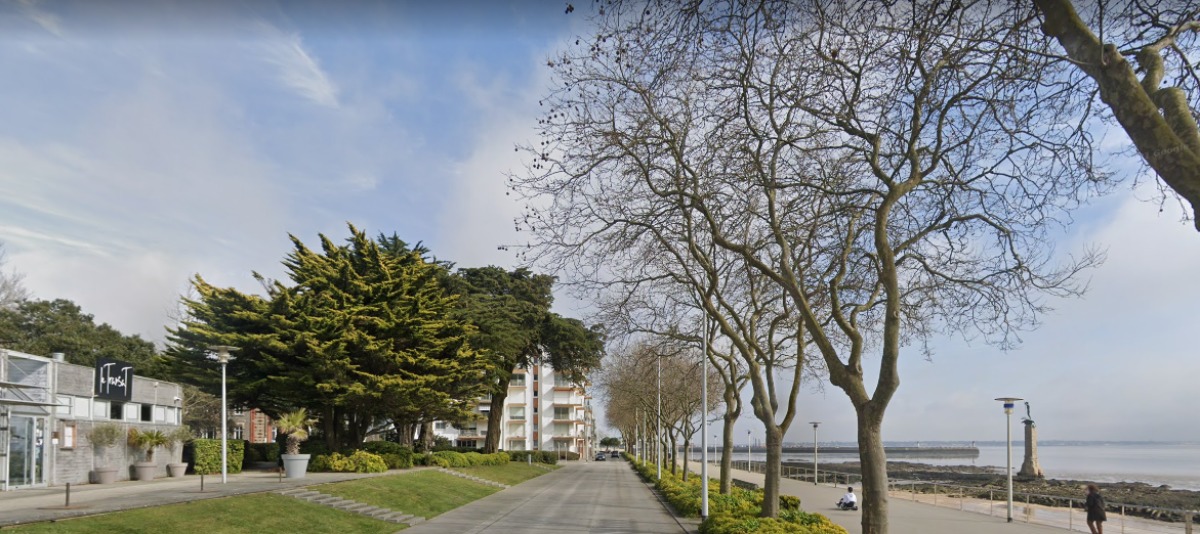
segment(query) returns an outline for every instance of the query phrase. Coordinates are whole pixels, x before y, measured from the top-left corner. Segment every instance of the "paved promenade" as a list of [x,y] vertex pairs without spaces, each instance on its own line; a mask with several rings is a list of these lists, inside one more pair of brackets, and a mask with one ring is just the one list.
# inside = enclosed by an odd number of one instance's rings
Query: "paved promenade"
[[447,512],[406,530],[404,534],[508,534],[512,533],[533,534],[618,533],[677,534],[696,532],[698,525],[696,520],[675,520],[625,461],[614,460],[603,462],[568,462],[562,468]]
[[177,478],[162,478],[151,481],[124,481],[105,485],[91,484],[71,486],[71,508],[65,508],[65,486],[25,489],[0,493],[0,526],[60,519],[242,494],[255,493],[384,475],[395,475],[419,471],[426,468],[416,468],[379,474],[328,473],[309,473],[302,479],[280,479],[276,473],[248,472],[228,476],[228,483],[222,485],[220,474],[205,476],[204,492],[200,491],[201,477],[194,475]]
[[[1064,534],[1067,530],[1057,528],[1016,522],[1009,524],[1004,517],[996,517],[908,501],[893,497],[889,501],[889,534]],[[781,481],[781,493],[800,496],[803,510],[821,513],[848,530],[852,534],[861,534],[861,511],[839,511],[834,505],[845,492],[845,487],[836,487],[786,479]],[[764,481],[764,475],[735,469],[733,478],[761,485]],[[710,466],[710,477],[719,478],[719,466]],[[690,464],[694,472],[699,472],[701,466],[697,461]],[[856,488],[856,492],[861,496],[861,488]]]

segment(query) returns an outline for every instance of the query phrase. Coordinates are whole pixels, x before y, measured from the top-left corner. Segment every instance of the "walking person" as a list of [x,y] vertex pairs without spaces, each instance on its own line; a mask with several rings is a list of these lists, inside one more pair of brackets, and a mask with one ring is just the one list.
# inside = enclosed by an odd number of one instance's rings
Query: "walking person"
[[1103,534],[1103,524],[1106,520],[1105,503],[1103,498],[1100,494],[1099,489],[1094,483],[1087,486],[1087,495],[1085,504],[1085,508],[1087,512],[1087,523],[1092,534]]

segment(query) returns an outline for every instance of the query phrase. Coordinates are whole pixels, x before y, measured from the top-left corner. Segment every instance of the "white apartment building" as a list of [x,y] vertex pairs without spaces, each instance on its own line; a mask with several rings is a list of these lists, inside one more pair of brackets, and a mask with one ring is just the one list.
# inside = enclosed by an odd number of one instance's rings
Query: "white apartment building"
[[563,373],[555,372],[549,365],[533,365],[527,368],[515,368],[503,406],[493,406],[490,397],[480,398],[475,409],[476,420],[457,426],[441,421],[434,423],[434,434],[450,439],[456,446],[471,447],[482,447],[487,431],[487,416],[491,409],[503,409],[504,416],[501,428],[500,448],[504,450],[541,450],[579,453],[585,460],[596,447],[595,423],[591,405],[591,397],[586,391],[587,383],[579,384],[572,381]]

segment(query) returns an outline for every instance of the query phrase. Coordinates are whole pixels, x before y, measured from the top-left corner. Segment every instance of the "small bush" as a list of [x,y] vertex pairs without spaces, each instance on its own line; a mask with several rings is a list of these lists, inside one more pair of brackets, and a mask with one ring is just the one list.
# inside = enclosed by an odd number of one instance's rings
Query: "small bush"
[[456,467],[467,467],[471,465],[466,455],[459,452],[447,450],[433,452],[430,456],[430,465],[447,468]]
[[388,467],[383,458],[378,455],[360,450],[348,456],[337,453],[313,456],[309,464],[309,470],[315,472],[342,472],[365,473],[377,473],[386,472]]
[[414,464],[414,455],[412,449],[394,442],[382,441],[368,442],[363,444],[362,450],[381,456],[390,469],[404,469],[411,468]]

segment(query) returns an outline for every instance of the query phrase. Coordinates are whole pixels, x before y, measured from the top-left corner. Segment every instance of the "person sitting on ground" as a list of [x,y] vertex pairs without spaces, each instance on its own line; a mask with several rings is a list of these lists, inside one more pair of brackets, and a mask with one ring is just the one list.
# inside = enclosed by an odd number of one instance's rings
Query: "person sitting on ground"
[[857,504],[857,498],[854,492],[854,487],[848,487],[847,489],[848,493],[843,496],[838,502],[837,505],[842,509],[856,508]]

